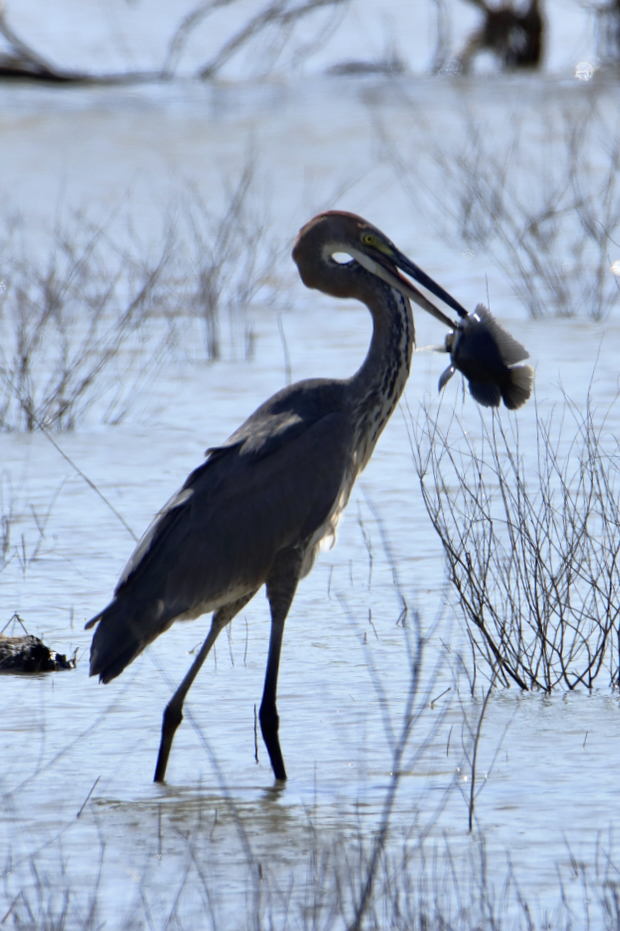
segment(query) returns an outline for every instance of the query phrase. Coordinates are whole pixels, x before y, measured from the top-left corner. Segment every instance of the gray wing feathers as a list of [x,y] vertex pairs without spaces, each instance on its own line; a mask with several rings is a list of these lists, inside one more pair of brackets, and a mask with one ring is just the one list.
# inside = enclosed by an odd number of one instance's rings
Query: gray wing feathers
[[261,458],[276,451],[284,444],[299,436],[307,429],[307,425],[298,413],[291,411],[284,411],[280,413],[271,413],[267,416],[253,416],[240,427],[222,446],[209,449],[208,453],[217,453],[239,445],[242,449],[242,454],[254,458]]
[[[284,548],[303,544],[325,524],[337,503],[351,457],[351,437],[345,416],[332,412],[301,431],[298,421],[285,440],[286,429],[275,438],[265,435],[265,444],[238,445],[215,450],[215,455],[194,472],[153,523],[138,546],[121,579],[111,604],[89,624],[100,622],[92,643],[91,675],[99,673],[105,682],[114,677],[149,643],[170,626],[176,617],[194,612],[195,616],[233,598],[228,594],[254,591],[264,583],[276,554]],[[265,447],[274,451],[263,455]]]
[[183,507],[189,500],[194,493],[193,489],[186,486],[177,491],[161,510],[157,514],[143,535],[123,571],[115,589],[115,595],[138,566],[150,549],[156,534],[166,521],[171,523],[181,516]]

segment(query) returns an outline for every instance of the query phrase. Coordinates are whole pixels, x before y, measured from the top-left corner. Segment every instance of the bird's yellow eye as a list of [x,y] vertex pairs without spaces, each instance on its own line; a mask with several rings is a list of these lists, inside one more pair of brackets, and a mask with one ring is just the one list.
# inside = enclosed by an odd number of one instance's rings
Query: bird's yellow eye
[[363,244],[370,246],[374,246],[376,243],[376,237],[371,233],[365,233],[362,238]]

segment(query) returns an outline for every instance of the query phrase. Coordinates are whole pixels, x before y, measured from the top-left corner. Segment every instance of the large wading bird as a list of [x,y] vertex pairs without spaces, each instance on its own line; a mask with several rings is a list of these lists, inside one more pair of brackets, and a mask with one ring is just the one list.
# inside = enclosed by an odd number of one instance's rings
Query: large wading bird
[[[278,735],[279,721],[276,704],[277,680],[284,625],[300,579],[310,571],[322,539],[333,532],[357,477],[369,461],[379,437],[400,398],[409,374],[415,339],[410,299],[450,328],[446,349],[451,355],[451,369],[461,367],[472,384],[498,382],[497,390],[514,400],[507,387],[519,347],[491,318],[480,314],[474,321],[460,304],[400,252],[380,230],[353,214],[334,211],[319,215],[300,230],[292,253],[304,285],[338,298],[357,299],[367,306],[373,318],[373,333],[367,356],[358,372],[348,379],[311,379],[286,387],[260,406],[223,445],[209,449],[206,458],[157,516],[139,543],[121,577],[110,604],[85,626],[97,626],[91,646],[90,672],[106,684],[117,676],[156,638],[178,620],[189,620],[213,611],[210,630],[189,671],[165,709],[154,781],[163,782],[175,731],[181,722],[184,699],[221,630],[265,584],[272,618],[265,684],[258,718],[276,780],[287,779]],[[455,323],[421,293],[413,280],[457,313],[461,321]],[[473,392],[475,397],[489,404],[490,395]],[[334,257],[346,252],[350,260],[342,264]]]

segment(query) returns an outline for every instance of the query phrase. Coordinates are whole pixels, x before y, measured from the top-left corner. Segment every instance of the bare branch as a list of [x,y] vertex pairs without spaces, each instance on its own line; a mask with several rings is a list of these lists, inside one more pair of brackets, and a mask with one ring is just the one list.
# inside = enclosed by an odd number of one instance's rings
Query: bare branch
[[345,4],[350,0],[308,0],[292,8],[288,8],[288,0],[276,0],[255,16],[230,39],[223,46],[207,65],[200,69],[199,76],[204,79],[211,78],[241,48],[249,41],[268,27],[273,26],[280,28],[286,28],[296,23],[306,16],[322,8]]
[[[620,632],[620,528],[617,505],[620,481],[620,444],[595,422],[590,407],[581,415],[567,399],[565,411],[573,421],[564,433],[564,419],[537,422],[537,468],[525,467],[516,421],[508,425],[496,417],[478,440],[464,431],[453,414],[443,431],[425,410],[421,424],[413,424],[413,455],[427,512],[445,550],[449,579],[456,593],[474,650],[474,664],[482,662],[495,674],[511,678],[523,689],[592,688],[601,671],[607,670],[612,687],[618,683],[619,666],[615,648]],[[450,430],[454,426],[460,435],[455,437]]]

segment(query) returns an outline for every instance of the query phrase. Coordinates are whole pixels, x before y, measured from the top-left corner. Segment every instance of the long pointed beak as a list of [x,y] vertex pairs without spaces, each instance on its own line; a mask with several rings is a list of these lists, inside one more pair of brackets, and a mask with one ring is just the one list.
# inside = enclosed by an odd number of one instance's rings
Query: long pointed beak
[[[467,317],[468,313],[464,307],[444,289],[414,263],[401,253],[395,250],[394,261],[400,270],[423,286],[448,306],[455,310],[461,319]],[[450,325],[452,328],[454,325],[451,320]]]
[[453,331],[458,325],[438,308],[409,280],[399,273],[399,269],[422,286],[445,304],[455,310],[461,318],[468,317],[467,311],[444,289],[414,263],[396,249],[390,255],[374,252],[372,256],[355,248],[348,247],[347,251],[364,267],[409,298]]

